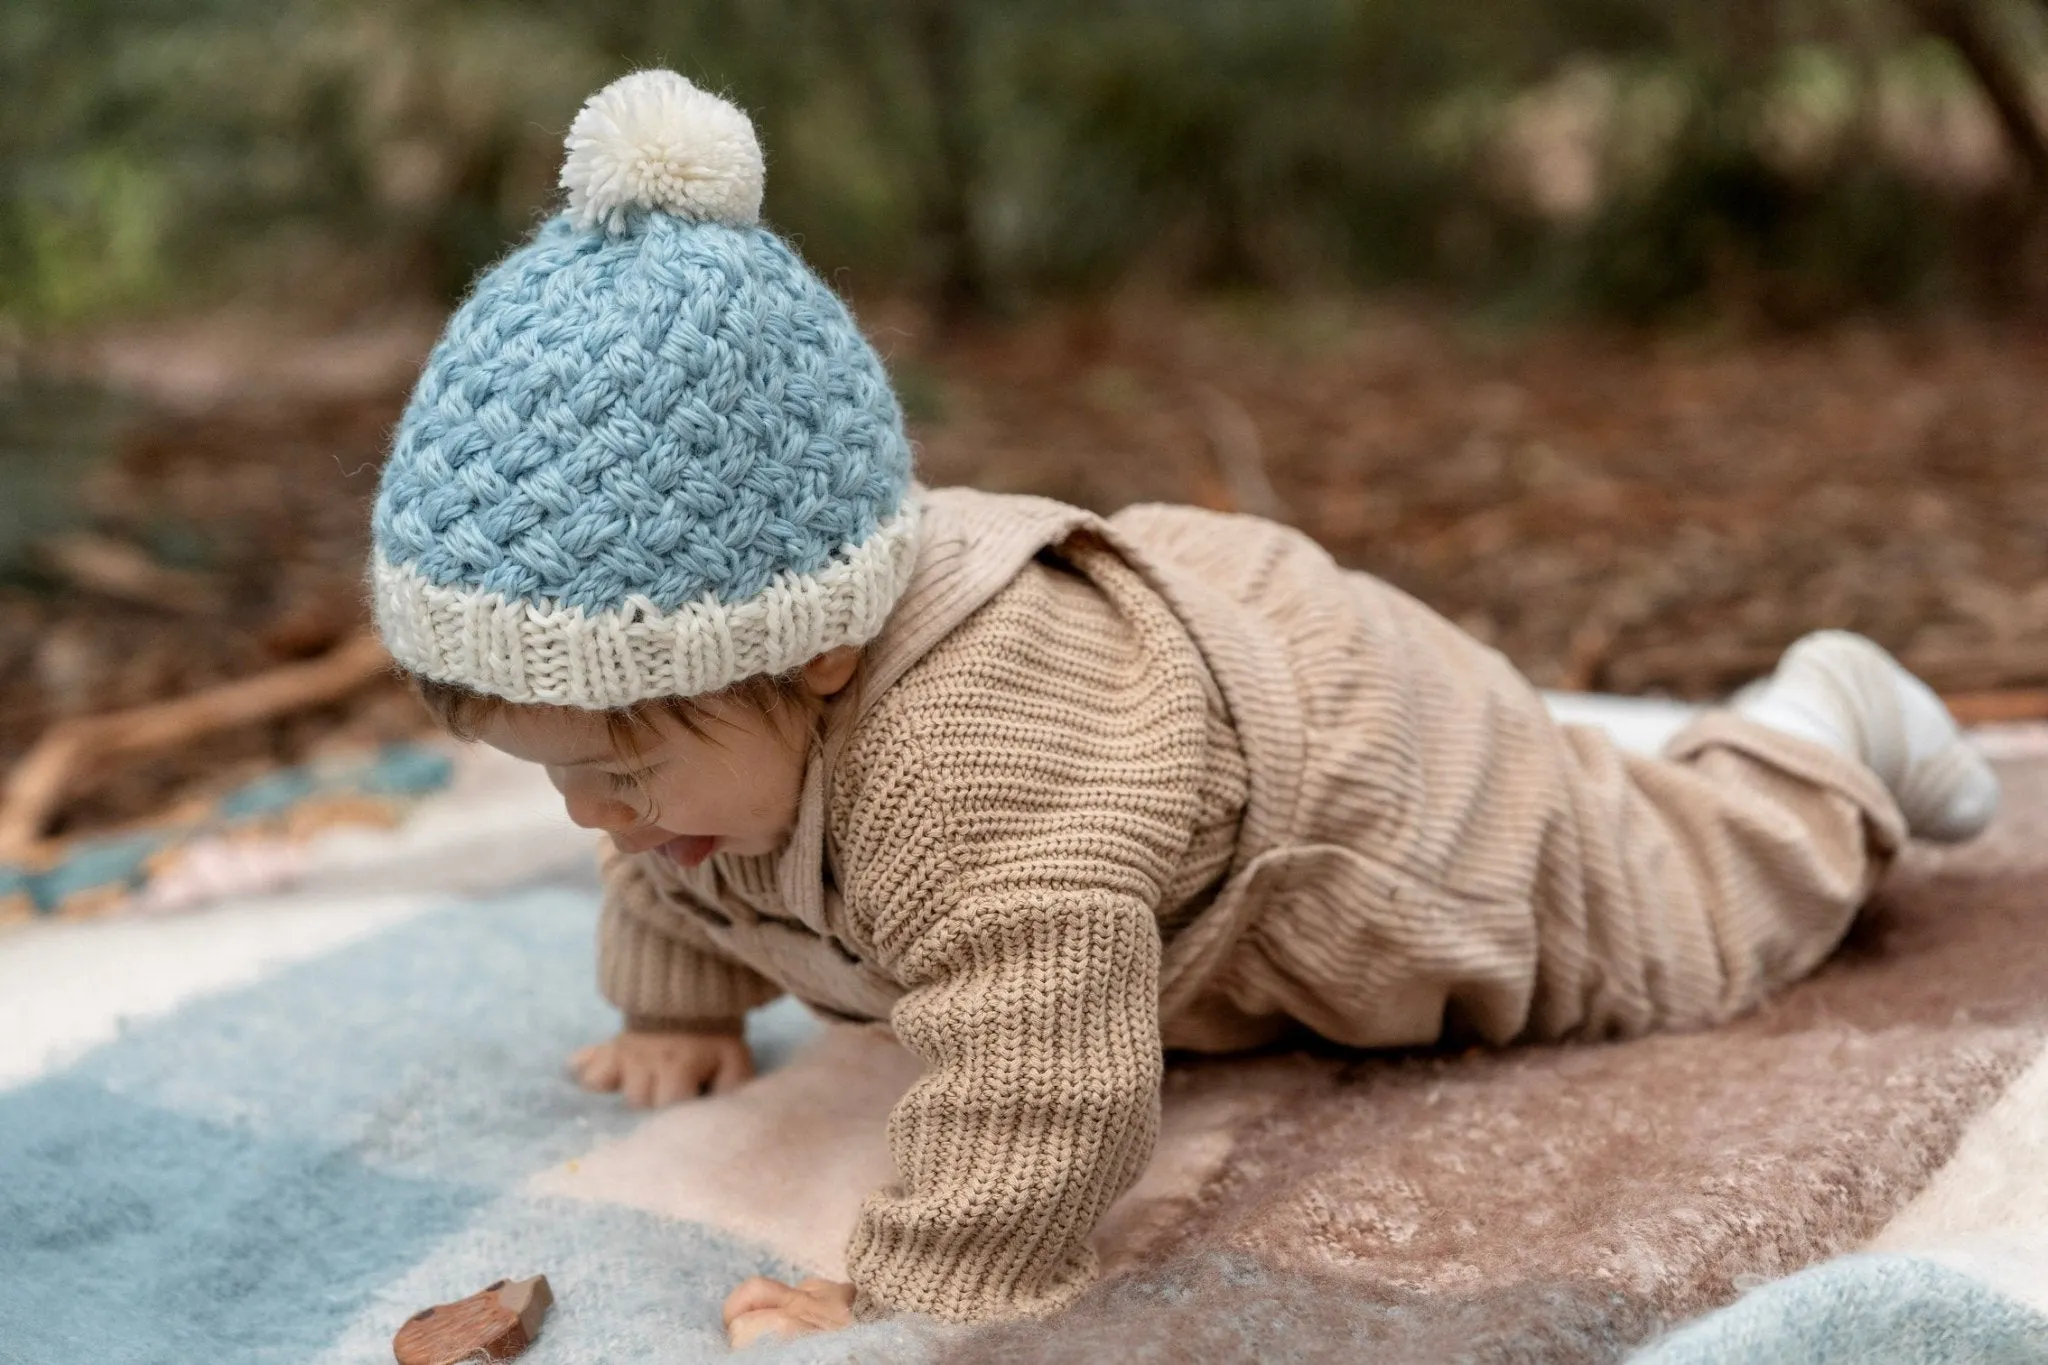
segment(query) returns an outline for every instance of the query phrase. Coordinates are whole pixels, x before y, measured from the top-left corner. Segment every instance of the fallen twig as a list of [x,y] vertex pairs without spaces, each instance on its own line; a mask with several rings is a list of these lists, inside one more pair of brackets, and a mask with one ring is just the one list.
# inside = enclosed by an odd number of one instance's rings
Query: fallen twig
[[141,549],[125,541],[84,531],[50,538],[37,548],[49,566],[78,587],[120,600],[182,613],[218,612],[223,605],[223,585],[211,575],[162,566]]
[[388,654],[375,636],[364,632],[317,659],[287,665],[174,700],[101,715],[64,720],[51,727],[9,773],[0,801],[0,860],[29,858],[43,845],[43,831],[72,784],[88,769],[111,758],[166,748],[220,730],[264,720],[337,700],[374,679],[391,666]]

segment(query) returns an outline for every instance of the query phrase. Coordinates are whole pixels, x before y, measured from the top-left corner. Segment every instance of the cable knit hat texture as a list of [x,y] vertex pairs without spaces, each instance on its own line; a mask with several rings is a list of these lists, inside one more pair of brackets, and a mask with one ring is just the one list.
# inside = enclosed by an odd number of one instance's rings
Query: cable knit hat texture
[[831,648],[872,640],[907,583],[916,555],[918,513],[900,410],[882,365],[840,300],[759,218],[762,157],[747,115],[668,71],[630,74],[592,97],[571,126],[562,178],[567,207],[485,275],[448,323],[403,414],[375,501],[371,578],[377,624],[397,661],[419,674],[513,701],[604,710],[658,697],[704,695],[753,675],[782,673]]

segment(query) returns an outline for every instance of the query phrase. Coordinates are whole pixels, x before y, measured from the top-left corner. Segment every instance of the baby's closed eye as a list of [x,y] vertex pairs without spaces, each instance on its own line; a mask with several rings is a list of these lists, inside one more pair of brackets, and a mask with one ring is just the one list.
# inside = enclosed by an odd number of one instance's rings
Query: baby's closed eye
[[608,789],[615,794],[622,794],[641,790],[645,782],[651,775],[652,769],[620,773],[608,772],[603,774]]

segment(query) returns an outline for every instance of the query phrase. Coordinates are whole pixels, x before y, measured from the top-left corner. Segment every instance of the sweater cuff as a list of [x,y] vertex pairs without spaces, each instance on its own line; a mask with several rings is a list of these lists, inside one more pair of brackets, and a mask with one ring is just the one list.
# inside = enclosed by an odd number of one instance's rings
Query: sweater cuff
[[774,1000],[781,990],[750,970],[643,921],[632,909],[616,900],[607,904],[599,932],[598,973],[601,993],[630,1018],[691,1021],[715,1020],[728,1023],[742,1017],[748,1009]]
[[624,1014],[624,1026],[627,1031],[637,1033],[679,1033],[738,1036],[744,1034],[745,1016],[723,1017],[667,1017],[632,1014]]

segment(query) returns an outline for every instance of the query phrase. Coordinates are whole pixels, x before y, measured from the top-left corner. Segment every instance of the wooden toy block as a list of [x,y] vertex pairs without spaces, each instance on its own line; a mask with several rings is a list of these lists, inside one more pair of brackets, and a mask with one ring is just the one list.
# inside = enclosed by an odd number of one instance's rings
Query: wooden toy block
[[421,1310],[405,1323],[394,1338],[393,1349],[398,1365],[463,1365],[510,1360],[523,1352],[538,1336],[542,1322],[553,1300],[545,1275],[516,1281],[500,1280],[466,1299]]

